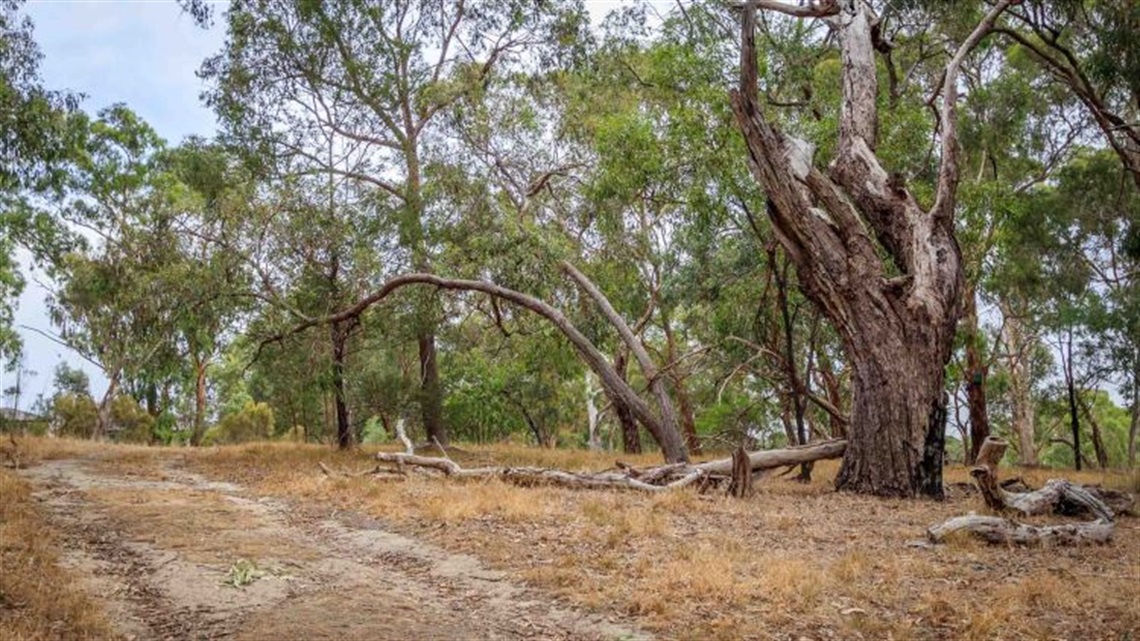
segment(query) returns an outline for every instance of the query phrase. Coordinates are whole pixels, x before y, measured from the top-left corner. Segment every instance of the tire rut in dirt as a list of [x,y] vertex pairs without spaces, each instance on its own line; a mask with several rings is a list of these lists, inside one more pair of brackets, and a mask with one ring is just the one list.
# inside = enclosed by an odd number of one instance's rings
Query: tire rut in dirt
[[118,586],[113,594],[98,595],[105,599],[118,601],[127,607],[135,624],[144,630],[137,635],[127,634],[127,638],[152,639],[167,641],[201,641],[223,638],[232,634],[227,621],[210,620],[204,609],[181,607],[170,600],[162,591],[151,584],[149,578],[167,563],[176,559],[177,555],[172,553],[163,561],[153,562],[127,545],[117,523],[91,501],[85,498],[82,491],[58,482],[52,482],[47,487],[43,506],[50,523],[61,533],[66,547],[71,553],[88,557],[97,563],[96,575]]

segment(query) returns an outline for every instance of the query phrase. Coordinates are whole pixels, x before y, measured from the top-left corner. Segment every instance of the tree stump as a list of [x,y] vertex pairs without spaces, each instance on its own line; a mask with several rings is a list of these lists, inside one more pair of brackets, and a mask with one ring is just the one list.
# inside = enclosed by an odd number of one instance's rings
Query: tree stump
[[729,495],[738,498],[745,498],[751,496],[753,491],[752,464],[748,453],[742,445],[732,453],[732,479],[729,489]]
[[999,512],[1003,511],[1007,508],[1004,491],[1000,486],[997,479],[997,466],[1008,447],[1008,442],[1002,439],[991,436],[984,440],[975,460],[976,465],[970,472],[983,496],[986,505],[992,510]]

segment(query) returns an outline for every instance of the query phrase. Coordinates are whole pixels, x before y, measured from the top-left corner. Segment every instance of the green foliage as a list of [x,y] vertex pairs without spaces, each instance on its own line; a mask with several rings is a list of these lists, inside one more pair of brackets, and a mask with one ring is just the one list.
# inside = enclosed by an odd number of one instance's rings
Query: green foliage
[[258,566],[256,562],[246,559],[239,559],[228,570],[225,578],[222,583],[226,586],[236,588],[242,588],[253,583],[262,577],[266,576],[267,572]]
[[98,405],[90,396],[64,393],[56,396],[51,407],[52,424],[54,432],[58,435],[79,438],[90,438],[94,432],[98,419]]
[[273,410],[265,403],[250,402],[239,412],[223,416],[219,423],[207,432],[203,442],[208,445],[221,445],[260,441],[269,439],[273,433],[275,423]]
[[112,400],[110,409],[112,422],[111,433],[114,440],[125,443],[148,444],[154,440],[155,419],[142,408],[134,398],[126,395],[119,395]]

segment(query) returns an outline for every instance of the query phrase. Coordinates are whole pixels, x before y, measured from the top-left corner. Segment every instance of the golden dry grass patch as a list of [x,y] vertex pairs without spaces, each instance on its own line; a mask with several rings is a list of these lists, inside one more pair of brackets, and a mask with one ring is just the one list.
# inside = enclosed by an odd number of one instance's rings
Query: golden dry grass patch
[[111,640],[119,638],[98,606],[79,588],[70,572],[61,567],[60,538],[36,510],[30,485],[7,470],[0,469],[0,590],[0,637],[6,641]]

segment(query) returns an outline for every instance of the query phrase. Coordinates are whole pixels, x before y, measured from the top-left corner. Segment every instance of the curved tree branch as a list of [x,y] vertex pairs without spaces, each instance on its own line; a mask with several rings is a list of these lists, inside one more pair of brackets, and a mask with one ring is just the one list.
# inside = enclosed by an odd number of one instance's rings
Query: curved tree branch
[[946,68],[942,89],[943,99],[940,124],[942,156],[935,202],[930,211],[936,222],[948,225],[952,219],[956,201],[956,194],[960,173],[957,134],[957,106],[958,92],[957,87],[959,72],[964,59],[974,48],[993,28],[1000,15],[1011,5],[1018,3],[1022,0],[1002,0],[993,6],[958,49]]
[[686,462],[689,458],[676,428],[663,423],[654,415],[649,406],[621,377],[607,359],[587,337],[581,333],[560,310],[535,297],[485,281],[450,279],[423,273],[413,273],[395,277],[386,282],[381,288],[349,308],[338,313],[304,322],[279,335],[263,340],[261,345],[277,342],[316,326],[331,324],[357,318],[370,308],[403,287],[416,284],[433,285],[441,289],[460,291],[477,291],[514,303],[545,318],[557,327],[571,343],[590,369],[597,373],[611,400],[627,407],[652,435],[660,445],[667,462]]

